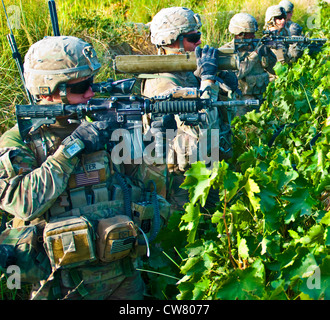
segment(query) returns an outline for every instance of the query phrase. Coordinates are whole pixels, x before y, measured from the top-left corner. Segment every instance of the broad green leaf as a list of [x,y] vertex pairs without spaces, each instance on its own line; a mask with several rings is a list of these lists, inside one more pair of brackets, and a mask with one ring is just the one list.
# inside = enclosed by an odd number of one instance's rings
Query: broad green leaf
[[181,188],[189,190],[190,194],[190,199],[191,203],[195,204],[199,199],[202,206],[204,206],[209,192],[210,186],[211,188],[210,177],[211,171],[207,169],[204,163],[200,162],[195,162],[197,163],[192,164],[190,169],[185,173],[186,178],[182,185],[181,183]]
[[261,297],[263,295],[265,283],[265,269],[263,264],[259,258],[249,267],[244,270],[237,269],[228,275],[227,279],[223,282],[218,290],[216,297],[219,299],[228,300],[246,300],[251,299],[255,296]]
[[321,299],[328,300],[330,299],[330,257],[328,254],[322,261],[321,266],[314,268],[310,268],[310,272],[305,274],[305,276],[302,280],[302,285],[300,286],[300,290],[311,298],[317,300]]
[[260,199],[260,208],[263,213],[267,212],[271,212],[276,204],[276,202],[275,198],[278,194],[276,191],[275,187],[271,184],[270,183],[265,186],[266,187],[262,187],[261,186],[259,195]]
[[200,209],[198,204],[196,205],[190,202],[190,203],[186,204],[185,207],[185,212],[186,212],[182,217],[182,221],[184,221],[188,223],[180,228],[182,230],[188,230],[188,234],[187,239],[189,243],[191,243],[195,241],[195,237],[199,223],[200,217]]
[[290,223],[291,221],[295,221],[296,217],[300,211],[300,216],[307,215],[305,216],[310,216],[313,212],[312,208],[315,203],[316,203],[311,197],[307,188],[300,188],[293,193],[292,196],[285,196],[281,198],[290,202],[289,203],[286,207],[286,210],[287,214],[285,218],[285,223]]
[[249,256],[249,249],[247,245],[246,240],[243,238],[241,239],[238,233],[238,255],[243,259],[247,259]]
[[259,186],[258,185],[252,178],[248,178],[248,179],[244,187],[247,192],[247,194],[252,205],[255,211],[257,211],[260,207],[260,198],[255,195],[256,194],[260,192]]

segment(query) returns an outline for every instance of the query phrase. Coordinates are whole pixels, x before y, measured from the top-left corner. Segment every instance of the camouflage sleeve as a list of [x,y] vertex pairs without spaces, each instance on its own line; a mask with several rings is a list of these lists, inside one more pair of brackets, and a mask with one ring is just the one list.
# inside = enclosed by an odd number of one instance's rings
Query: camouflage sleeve
[[38,167],[33,152],[21,141],[10,139],[5,139],[2,137],[0,143],[0,208],[5,211],[17,217],[26,221],[30,221],[44,214],[51,206],[57,198],[66,188],[68,180],[78,161],[78,158],[66,159],[62,153],[63,146],[60,146],[57,151]]
[[181,88],[179,81],[173,74],[167,73],[163,73],[165,74],[159,74],[155,75],[155,78],[146,79],[142,90],[142,94],[147,97],[150,98],[157,96],[166,95],[168,95],[175,91],[179,88]]
[[257,52],[253,51],[251,53],[242,60],[240,61],[240,65],[237,77],[239,80],[247,76],[252,70],[257,63],[259,63],[260,60]]

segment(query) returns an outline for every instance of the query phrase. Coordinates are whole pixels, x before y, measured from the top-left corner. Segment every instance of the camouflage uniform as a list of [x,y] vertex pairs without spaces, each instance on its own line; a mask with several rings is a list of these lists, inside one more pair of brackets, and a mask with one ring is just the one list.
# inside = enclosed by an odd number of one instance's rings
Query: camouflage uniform
[[[287,20],[286,25],[286,27],[289,31],[292,37],[293,36],[301,36],[302,31],[302,27],[298,24],[294,22],[290,20]],[[293,13],[294,7],[293,3],[287,0],[282,0],[279,4],[280,6],[284,8],[287,13],[287,14],[292,13]]]
[[[272,52],[276,55],[278,61],[282,63],[291,63],[297,60],[303,53],[304,48],[298,43],[287,45],[283,43],[276,42],[271,48]],[[265,25],[263,29],[268,30],[275,25],[275,17],[282,16],[287,16],[285,9],[279,5],[274,5],[267,8],[265,16]],[[279,34],[281,36],[292,36],[289,29],[286,24]]]
[[[62,141],[76,129],[77,124],[69,124],[66,119],[60,119],[53,125],[43,126],[31,136],[28,142],[23,142],[17,125],[4,133],[0,140],[0,208],[14,216],[13,227],[36,224],[41,221],[48,223],[64,217],[85,216],[95,228],[102,219],[124,214],[122,196],[116,197],[110,194],[113,186],[119,183],[119,178],[114,177],[110,157],[105,150],[68,158],[64,153],[65,146]],[[48,281],[42,281],[40,285],[35,284],[32,299],[143,299],[144,284],[140,274],[136,269],[140,261],[135,251],[121,259],[110,262],[102,262],[98,260],[82,266],[55,269]],[[30,92],[36,96],[39,90],[52,94],[57,87],[55,71],[58,71],[63,82],[95,74],[99,69],[95,51],[86,43],[74,37],[51,37],[42,40],[31,47],[25,58],[25,74],[27,86]],[[47,49],[44,56],[40,57],[40,47],[51,49],[52,55],[47,55]],[[140,198],[132,196],[132,202]],[[88,196],[89,192],[93,193],[92,197]],[[72,72],[66,73],[67,68]]]
[[[207,113],[207,121],[206,123],[193,126],[184,124],[177,115],[175,118],[178,130],[176,135],[170,144],[166,162],[171,164],[158,165],[148,169],[151,170],[163,180],[166,187],[166,193],[169,201],[174,209],[182,210],[182,205],[188,201],[188,191],[178,188],[184,180],[184,173],[191,162],[189,158],[199,153],[199,142],[201,129],[220,129],[229,132],[230,128],[222,123],[217,108],[213,107],[203,111]],[[184,52],[181,34],[197,30],[201,27],[201,23],[199,15],[186,8],[178,7],[163,9],[155,15],[150,25],[151,35],[151,42],[156,45],[161,54],[164,48],[174,53],[180,53]],[[143,82],[141,90],[143,95],[151,98],[157,96],[165,96],[173,94],[180,91],[187,93],[194,92],[198,89],[202,90],[207,89],[201,97],[217,101],[220,88],[219,81],[211,84],[202,81],[191,72],[174,72],[172,73],[162,73],[149,76]],[[167,47],[178,39],[180,40],[180,49],[175,49]],[[150,129],[150,118],[144,117],[144,124],[145,130]],[[219,155],[221,157],[231,156],[227,153]]]
[[[262,49],[268,49],[263,46],[263,48],[257,46],[253,44],[249,45],[242,45],[238,48],[240,64],[239,69],[236,73],[238,80],[239,89],[241,90],[243,99],[257,99],[261,101],[263,100],[263,95],[269,82],[269,76],[268,72],[272,72],[272,69],[276,62],[276,57],[268,50],[263,50],[266,52],[261,55],[257,50],[258,48],[260,53]],[[257,22],[255,18],[246,13],[241,13],[234,15],[229,24],[229,31],[237,37],[244,37],[244,33],[255,33],[258,29]],[[240,116],[253,109],[249,107],[240,107],[233,111],[233,116]],[[234,38],[232,41],[224,45],[222,48],[234,48]]]

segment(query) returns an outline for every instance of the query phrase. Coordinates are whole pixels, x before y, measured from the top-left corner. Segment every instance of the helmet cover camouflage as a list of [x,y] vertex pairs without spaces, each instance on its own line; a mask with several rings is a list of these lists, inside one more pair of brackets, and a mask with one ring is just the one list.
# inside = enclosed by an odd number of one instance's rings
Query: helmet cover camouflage
[[48,95],[53,94],[59,83],[65,83],[70,80],[95,75],[99,70],[101,65],[98,61],[95,51],[91,45],[78,38],[70,36],[59,36],[55,37],[46,37],[32,45],[29,49],[25,57],[24,68],[24,75],[27,87],[32,95]]
[[285,16],[287,15],[285,9],[282,7],[278,5],[275,5],[268,7],[266,11],[265,18],[265,23],[267,24],[271,23],[274,24],[274,18],[278,16],[285,15]]
[[244,32],[245,33],[253,33],[257,31],[258,30],[258,26],[257,22],[255,18],[249,14],[245,13],[239,13],[234,15],[230,21],[229,26],[229,31],[234,34],[237,35]]
[[287,0],[283,0],[278,4],[285,9],[287,13],[293,12],[294,6],[295,5],[291,2]]
[[187,33],[192,31],[197,30],[202,26],[201,20],[199,15],[194,13],[193,11],[184,7],[172,7],[168,8],[165,8],[159,11],[154,17],[150,24],[151,40],[152,43],[158,46],[165,46],[174,43],[181,34]]

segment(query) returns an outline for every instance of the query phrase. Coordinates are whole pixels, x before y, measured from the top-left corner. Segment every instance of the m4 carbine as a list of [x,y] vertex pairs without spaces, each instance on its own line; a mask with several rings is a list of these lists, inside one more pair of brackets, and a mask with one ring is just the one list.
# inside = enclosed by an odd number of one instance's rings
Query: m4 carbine
[[33,132],[43,125],[50,125],[55,123],[57,117],[61,117],[65,116],[72,119],[83,119],[87,117],[94,121],[109,121],[113,123],[113,129],[124,128],[137,121],[141,121],[143,114],[150,114],[154,117],[170,114],[178,114],[181,120],[187,123],[194,123],[197,121],[205,121],[205,114],[200,113],[201,110],[218,106],[259,106],[259,100],[239,100],[210,102],[210,100],[202,99],[183,99],[169,100],[171,99],[156,100],[134,95],[122,95],[120,96],[115,96],[109,99],[92,99],[86,104],[68,105],[64,104],[44,105],[16,105],[16,114],[18,126],[21,136],[25,140],[29,133]]
[[301,36],[279,36],[276,32],[268,31],[264,31],[264,36],[259,39],[235,39],[234,42],[235,46],[235,50],[239,49],[240,47],[252,44],[259,45],[272,45],[277,43],[290,44],[288,45],[298,43],[303,45],[307,47],[311,46],[315,46],[322,47],[328,39],[326,38],[309,38]]

